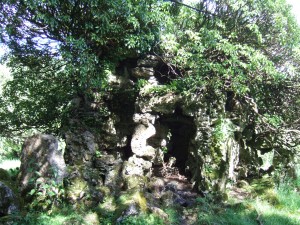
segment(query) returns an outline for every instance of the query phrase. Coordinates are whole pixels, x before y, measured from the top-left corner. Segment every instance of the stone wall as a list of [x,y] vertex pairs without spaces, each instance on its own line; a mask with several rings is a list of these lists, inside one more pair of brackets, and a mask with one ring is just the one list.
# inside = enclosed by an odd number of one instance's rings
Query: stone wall
[[[247,115],[243,114],[238,107],[232,107],[233,97],[225,91],[219,93],[209,90],[187,95],[177,94],[171,91],[163,93],[156,93],[153,89],[161,87],[167,80],[160,70],[162,63],[157,56],[146,56],[145,58],[121,64],[109,78],[111,90],[100,96],[96,92],[90,109],[100,117],[104,107],[109,111],[103,117],[101,124],[96,123],[91,126],[83,126],[79,122],[78,129],[71,129],[65,134],[67,146],[65,156],[67,162],[73,171],[77,171],[76,179],[81,178],[84,187],[73,199],[78,199],[88,190],[95,190],[97,185],[104,185],[117,192],[127,189],[136,188],[145,188],[154,175],[156,169],[163,169],[174,159],[174,167],[178,168],[179,173],[187,177],[196,189],[204,193],[208,191],[223,191],[229,179],[234,181],[238,175],[239,161],[244,165],[251,164],[258,156],[250,152],[245,135]],[[140,85],[141,78],[144,84]]]

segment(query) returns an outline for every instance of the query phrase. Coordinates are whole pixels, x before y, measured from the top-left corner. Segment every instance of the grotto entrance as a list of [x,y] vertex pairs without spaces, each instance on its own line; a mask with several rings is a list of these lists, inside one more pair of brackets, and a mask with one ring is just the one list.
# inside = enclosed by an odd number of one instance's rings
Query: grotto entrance
[[156,138],[158,138],[165,141],[165,146],[163,147],[164,157],[164,162],[167,164],[171,162],[175,157],[176,161],[172,166],[178,168],[180,174],[187,176],[186,169],[186,163],[188,158],[189,152],[189,148],[191,141],[195,136],[196,132],[196,127],[193,118],[188,116],[183,115],[181,109],[176,109],[174,114],[168,115],[163,115],[158,119],[156,128],[158,132]]

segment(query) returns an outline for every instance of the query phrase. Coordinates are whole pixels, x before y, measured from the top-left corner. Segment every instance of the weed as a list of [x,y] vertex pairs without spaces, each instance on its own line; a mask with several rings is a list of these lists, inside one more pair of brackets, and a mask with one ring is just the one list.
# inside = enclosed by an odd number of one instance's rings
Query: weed
[[168,208],[164,211],[166,212],[168,216],[168,220],[170,224],[174,225],[178,225],[182,224],[180,222],[179,214],[180,215],[177,209],[173,208]]
[[159,225],[164,225],[164,221],[160,218],[159,217],[152,214],[139,214],[141,215],[134,216],[130,216],[126,218],[117,224],[128,225],[154,225],[152,224]]
[[20,154],[21,146],[21,141],[19,140],[13,141],[3,137],[0,137],[0,160],[1,164],[3,161],[9,160],[10,161],[18,159]]

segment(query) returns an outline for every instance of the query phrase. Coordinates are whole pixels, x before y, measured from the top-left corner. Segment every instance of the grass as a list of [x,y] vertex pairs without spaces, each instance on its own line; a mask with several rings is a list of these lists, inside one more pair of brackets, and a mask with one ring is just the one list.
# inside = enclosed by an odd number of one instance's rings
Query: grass
[[[193,222],[186,220],[186,224],[203,225],[255,225],[259,224],[268,225],[300,225],[300,195],[292,186],[287,187],[283,185],[279,188],[271,189],[268,188],[263,192],[261,187],[258,186],[259,181],[256,181],[254,186],[250,191],[255,193],[254,197],[245,198],[242,202],[230,197],[227,202],[218,202],[211,196],[204,198],[198,198],[196,205],[191,208],[167,208],[163,210],[168,214],[168,222],[166,223],[156,215],[146,212],[124,218],[120,224],[132,225],[137,224],[145,225],[156,224],[170,224],[172,225],[181,224],[180,218],[185,214],[194,215],[195,219]],[[105,225],[116,224],[115,211],[107,211],[107,214],[94,211],[81,209],[79,211],[72,208],[72,206],[66,206],[53,211],[50,215],[44,212],[28,212],[24,217],[16,216],[14,221],[16,225],[28,225],[32,224],[41,225],[58,225],[62,224],[67,225],[87,224],[96,225]],[[256,195],[255,188],[259,190],[260,195]]]
[[[282,204],[287,202],[281,202],[279,207],[275,207],[269,203],[258,198],[255,200],[249,200],[239,204],[230,204],[224,207],[216,206],[210,211],[206,211],[199,207],[198,219],[197,224],[213,225],[217,224],[238,225],[255,225],[259,224],[270,225],[300,225],[300,215],[299,211],[291,210]],[[298,201],[300,198],[298,195]]]
[[299,225],[300,223],[300,216],[298,212],[298,216],[293,209],[292,211],[288,208],[283,206],[286,205],[286,202],[281,202],[275,207],[272,205],[264,201],[258,200],[254,201],[252,204],[255,208],[260,216],[260,220],[262,221],[264,225]]
[[297,191],[299,188],[297,179],[293,184],[283,184],[279,187],[272,187],[272,182],[264,178],[264,179],[255,180],[246,190],[252,193],[248,196],[254,196],[245,199],[242,201],[238,201],[232,197],[226,204],[221,203],[219,204],[209,198],[198,199],[198,205],[197,224],[210,225],[224,224],[227,225],[255,225],[259,224],[268,225],[300,225],[300,193]]
[[[21,216],[23,215],[12,215],[0,218],[0,224],[1,224],[7,221],[13,221],[15,225],[63,225],[98,225],[105,224],[100,222],[101,221],[97,213],[90,210],[85,211],[83,210],[81,211],[75,210],[70,206],[64,206],[55,210],[50,214],[43,212],[34,211],[28,212],[22,212],[27,215]],[[109,223],[104,223],[107,224]]]
[[124,219],[121,223],[117,223],[117,224],[131,225],[164,225],[164,223],[162,219],[157,216],[152,214],[148,214],[142,213],[142,214],[134,216],[126,217],[128,218]]

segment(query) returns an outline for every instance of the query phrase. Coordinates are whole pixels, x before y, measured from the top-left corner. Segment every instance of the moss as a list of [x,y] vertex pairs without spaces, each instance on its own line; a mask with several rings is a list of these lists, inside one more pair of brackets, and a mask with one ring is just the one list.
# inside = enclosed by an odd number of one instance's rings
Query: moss
[[80,178],[75,178],[68,187],[67,190],[67,195],[70,199],[75,200],[81,197],[79,196],[82,195],[85,193],[86,189],[88,186],[87,182]]
[[109,187],[105,186],[101,186],[99,189],[105,196],[109,196],[111,193],[111,189]]
[[146,198],[145,198],[143,193],[137,189],[134,189],[130,190],[125,193],[121,194],[117,200],[117,203],[124,204],[124,205],[128,205],[132,203],[137,203],[140,207],[145,209],[146,203]]
[[267,189],[262,197],[262,199],[266,201],[270,204],[274,206],[279,206],[280,202],[277,196],[277,193],[272,189],[268,189],[268,191]]
[[124,178],[126,183],[127,189],[141,188],[145,186],[147,186],[147,177],[143,176],[133,175],[135,176],[127,176]]
[[147,201],[143,193],[141,192],[137,189],[132,189],[120,195],[116,201],[116,206],[117,206],[114,212],[114,219],[116,219],[121,216],[124,211],[131,205],[136,205],[142,211],[140,212],[146,213],[147,211]]
[[147,212],[147,201],[145,197],[143,192],[141,192],[139,188],[135,188],[128,190],[125,192],[121,192],[119,196],[116,199],[114,196],[110,195],[106,196],[103,203],[99,204],[98,210],[97,210],[99,215],[100,215],[101,220],[101,224],[116,224],[116,220],[121,217],[126,210],[131,206],[135,206],[137,210],[141,212],[141,214],[146,214]]
[[237,184],[236,184],[238,188],[250,189],[249,188],[249,183],[247,181],[243,180],[241,180],[237,181]]
[[104,216],[107,216],[107,214],[110,214],[115,212],[117,208],[117,203],[116,205],[115,198],[112,196],[106,196],[104,199],[103,203],[99,204],[98,208],[95,210],[99,211],[100,214]]
[[259,179],[254,179],[251,183],[250,185],[253,193],[261,195],[265,193],[271,189],[274,189],[275,185],[273,180],[270,178],[263,178]]
[[138,203],[139,206],[142,212],[146,212],[147,208],[147,201],[143,194],[140,192],[136,192],[134,196],[133,197],[136,203]]

